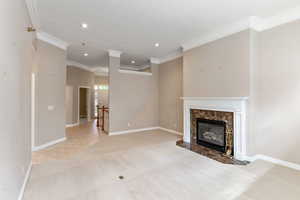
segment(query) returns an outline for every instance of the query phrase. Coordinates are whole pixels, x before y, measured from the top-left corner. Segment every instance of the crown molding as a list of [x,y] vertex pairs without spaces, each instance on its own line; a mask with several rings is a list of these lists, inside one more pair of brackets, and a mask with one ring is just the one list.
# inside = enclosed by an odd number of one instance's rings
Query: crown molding
[[109,72],[109,68],[104,66],[90,66],[84,65],[78,62],[70,60],[67,60],[67,66],[72,66],[77,67],[84,70],[94,73],[95,75],[104,76],[108,76]]
[[217,40],[233,34],[244,30],[249,29],[250,25],[250,18],[245,18],[247,19],[244,19],[234,23],[215,30],[206,34],[203,36],[197,39],[193,40],[189,42],[184,43],[182,46],[184,52],[194,48]]
[[92,69],[95,74],[95,75],[102,76],[108,76],[109,74],[109,68],[108,67],[98,66],[96,67],[95,67]]
[[194,48],[217,40],[233,34],[244,30],[251,29],[255,30],[259,32],[267,30],[287,23],[300,19],[300,6],[298,7],[286,10],[285,11],[273,16],[265,18],[261,18],[256,16],[251,16],[238,22],[225,26],[220,29],[217,29],[199,38],[186,43],[182,44],[182,47],[184,52]]
[[25,0],[26,4],[28,10],[32,25],[33,25],[36,30],[39,30],[40,28],[40,24],[38,14],[36,0]]
[[160,60],[161,59],[157,58],[152,57],[151,59],[150,57],[150,63],[155,64],[160,64]]
[[37,32],[37,37],[38,39],[48,43],[64,50],[67,50],[67,48],[69,45],[68,43],[45,32]]
[[160,64],[167,63],[165,62],[171,61],[178,58],[182,57],[183,55],[182,49],[175,51],[168,55],[159,59],[160,60]]
[[109,56],[111,57],[115,57],[120,58],[120,57],[122,53],[121,51],[115,50],[108,50]]
[[72,66],[77,67],[90,72],[94,72],[92,68],[88,66],[87,66],[75,61],[67,60],[67,66]]
[[279,13],[276,15],[266,18],[252,17],[252,19],[251,28],[255,29],[257,31],[264,31],[293,21],[298,20],[300,19],[300,6],[290,9],[286,10],[283,12]]

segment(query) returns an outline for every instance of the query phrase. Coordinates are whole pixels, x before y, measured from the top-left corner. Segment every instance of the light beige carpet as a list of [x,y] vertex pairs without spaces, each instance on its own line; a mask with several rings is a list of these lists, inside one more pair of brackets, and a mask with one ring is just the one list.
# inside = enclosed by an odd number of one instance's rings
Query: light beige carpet
[[[36,164],[33,167],[31,176],[26,189],[24,200],[203,200],[300,200],[300,172],[261,161],[257,161],[245,167],[239,166],[225,165],[179,147],[174,144],[179,137],[162,131],[151,131],[115,136],[98,135],[97,130],[90,125],[68,129],[68,141],[35,154],[33,159]],[[119,176],[125,176],[122,181]]]

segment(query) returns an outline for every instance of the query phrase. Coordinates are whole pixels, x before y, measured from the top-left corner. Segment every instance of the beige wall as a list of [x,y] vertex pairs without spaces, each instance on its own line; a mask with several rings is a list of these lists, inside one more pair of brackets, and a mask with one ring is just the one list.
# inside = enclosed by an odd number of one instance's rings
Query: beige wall
[[179,98],[183,96],[182,91],[183,84],[182,80],[183,74],[182,72],[183,68],[183,58],[178,58],[176,59],[159,65],[159,117],[160,127],[161,127],[177,131],[178,132],[183,133],[183,101]]
[[[94,97],[93,93],[94,89],[94,73],[81,69],[75,66],[67,66],[67,79],[66,83],[68,87],[69,86],[73,88],[73,107],[72,114],[73,116],[71,121],[67,121],[67,124],[74,124],[78,123],[79,109],[79,93],[78,91],[79,87],[86,87],[90,88],[89,95],[90,102],[88,105],[90,108],[91,115],[94,111],[94,100],[93,102]],[[65,115],[70,116],[70,112]],[[68,112],[68,110],[65,111]]]
[[250,31],[247,30],[201,46],[188,51],[184,53],[183,82],[183,91],[185,97],[234,97],[249,96],[249,44]]
[[74,105],[73,100],[74,96],[73,94],[74,90],[73,86],[68,86],[67,84],[66,89],[65,101],[66,117],[66,124],[72,124],[73,122],[73,107]]
[[65,137],[65,94],[66,72],[66,51],[49,44],[42,41],[38,40],[37,47],[37,58],[36,79],[36,123],[35,146],[39,146],[48,143]]
[[[100,103],[100,105],[108,106],[109,94],[109,90],[98,90],[98,100]],[[109,80],[108,76],[95,76],[95,85],[105,85],[109,86]]]
[[[156,65],[152,66],[152,76],[148,76],[132,74],[124,74],[119,72],[118,70],[120,66],[120,58],[110,57],[109,62],[110,67],[109,78],[109,84],[110,89],[109,93],[110,115],[110,123],[109,128],[110,132],[123,131],[134,129],[139,129],[153,127],[159,125],[158,102],[158,66]],[[127,124],[130,123],[130,126]]]
[[2,27],[0,34],[0,54],[1,52],[0,68],[0,137],[0,200],[14,200],[18,198],[31,158],[30,110],[30,85],[31,69],[34,53],[32,46],[32,41],[35,34],[26,32],[25,27],[30,26],[30,22],[25,4],[25,1],[7,1],[1,2],[0,11],[0,20]]
[[298,86],[300,91],[300,81],[299,77],[300,71],[299,40],[300,30],[300,20],[261,32],[250,30],[244,31],[188,51],[184,55],[184,65],[183,69],[184,85],[184,96],[191,97],[228,97],[249,96],[249,117],[248,142],[248,151],[250,155],[261,154],[283,160],[300,164],[300,158],[298,155],[297,144],[300,139],[300,134],[298,134],[300,127],[298,120],[300,117],[300,110],[298,105],[300,101],[300,95]]
[[255,104],[254,103],[255,114],[253,117],[255,127],[255,153],[263,154],[284,160],[300,164],[300,157],[298,153],[298,147],[300,139],[300,109],[299,105],[300,99],[300,80],[299,76],[300,72],[300,20],[287,24],[259,33],[258,41],[259,45],[258,53],[259,57],[259,62],[256,66],[253,74],[254,86],[254,92],[253,96]]

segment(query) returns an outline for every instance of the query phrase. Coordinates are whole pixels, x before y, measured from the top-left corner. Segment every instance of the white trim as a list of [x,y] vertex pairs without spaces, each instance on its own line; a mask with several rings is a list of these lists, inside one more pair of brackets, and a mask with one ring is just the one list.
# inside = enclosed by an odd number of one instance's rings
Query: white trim
[[182,50],[178,50],[180,51],[176,51],[166,56],[159,59],[161,61],[158,63],[162,64],[167,62],[170,61],[174,60],[183,56]]
[[260,154],[250,157],[249,156],[245,157],[245,160],[252,162],[256,161],[257,160],[262,160],[266,161],[279,165],[293,169],[298,170],[300,171],[300,165],[295,163],[290,162],[282,160],[268,156]]
[[67,60],[67,66],[72,66],[77,67],[90,72],[94,72],[92,68],[88,66],[82,64],[75,61]]
[[250,98],[248,97],[182,97],[179,99],[186,100],[247,100]]
[[72,124],[66,124],[65,128],[66,127],[67,128],[74,127],[79,125],[79,123],[76,123]]
[[152,73],[150,72],[145,72],[135,71],[129,70],[119,69],[119,71],[118,69],[119,73],[130,74],[141,75],[148,76],[152,76]]
[[99,76],[108,76],[109,74],[109,68],[108,67],[100,66],[96,66],[98,67],[93,67],[92,69],[95,74]]
[[150,57],[150,63],[155,64],[160,64],[160,60],[161,59],[157,58],[152,57],[151,59]]
[[270,29],[281,25],[284,24],[300,19],[300,6],[295,8],[289,9],[285,11],[271,17],[263,19],[261,18],[255,17],[254,20],[255,20],[252,27],[253,28],[258,31],[262,31]]
[[159,127],[148,127],[150,128],[137,129],[133,129],[125,131],[110,132],[109,135],[118,135],[131,133],[140,132],[152,130],[156,130],[161,128]]
[[27,183],[28,183],[31,172],[32,166],[32,162],[30,162],[29,167],[28,165],[27,171],[25,175],[24,179],[19,195],[18,200],[22,200],[23,198]]
[[122,65],[121,64],[120,69],[124,70],[139,71],[144,70],[151,67],[150,65],[139,66],[129,65]]
[[217,40],[241,31],[249,29],[253,29],[260,32],[294,21],[300,19],[300,6],[298,7],[286,10],[285,11],[273,16],[265,18],[261,18],[256,16],[251,16],[247,18],[234,23],[228,25],[210,32],[203,36],[197,39],[195,39],[186,43],[182,44],[182,47],[184,52],[194,48]]
[[220,28],[210,32],[199,38],[186,43],[182,44],[182,47],[184,52],[194,48],[217,40],[233,34],[236,33],[237,33],[250,28],[250,21],[251,17],[247,18]]
[[173,130],[164,128],[163,127],[159,127],[159,129],[164,131],[178,135],[183,136],[183,133]]
[[120,58],[120,57],[122,53],[121,51],[113,50],[108,50],[109,56],[111,57],[115,57]]
[[57,144],[66,140],[66,137],[63,137],[63,138],[50,142],[47,143],[39,146],[34,147],[33,151],[38,151],[44,149],[53,145]]
[[48,43],[64,50],[67,50],[67,48],[69,45],[68,43],[45,32],[37,32],[37,37],[38,39]]
[[35,143],[35,86],[36,82],[35,81],[35,75],[36,74],[32,73],[31,80],[31,148],[34,149]]
[[239,160],[244,160],[247,155],[247,141],[246,132],[247,122],[246,124],[247,116],[247,99],[242,99],[238,100],[234,99],[228,99],[227,97],[223,99],[217,98],[219,99],[212,98],[207,98],[203,99],[184,100],[184,138],[183,136],[185,142],[190,143],[191,141],[191,119],[190,114],[191,109],[212,110],[216,111],[233,112],[234,114],[234,157]]
[[80,88],[83,88],[88,89],[87,100],[87,107],[88,105],[87,112],[88,112],[87,115],[88,115],[87,117],[88,121],[91,121],[91,103],[90,105],[92,90],[91,92],[91,87],[87,86],[78,86],[78,119],[77,123],[80,124]]

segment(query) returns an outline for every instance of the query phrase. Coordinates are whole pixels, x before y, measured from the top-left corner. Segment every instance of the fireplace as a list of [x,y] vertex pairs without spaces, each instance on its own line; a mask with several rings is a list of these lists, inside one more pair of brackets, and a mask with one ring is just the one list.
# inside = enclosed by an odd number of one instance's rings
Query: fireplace
[[199,118],[197,119],[197,123],[196,140],[197,144],[202,145],[209,148],[225,153],[226,151],[226,123],[225,121],[217,120],[211,120]]
[[183,97],[184,103],[184,137],[181,146],[208,157],[224,163],[233,163],[237,160],[245,160],[247,157],[247,143],[246,139],[247,121],[247,97]]

